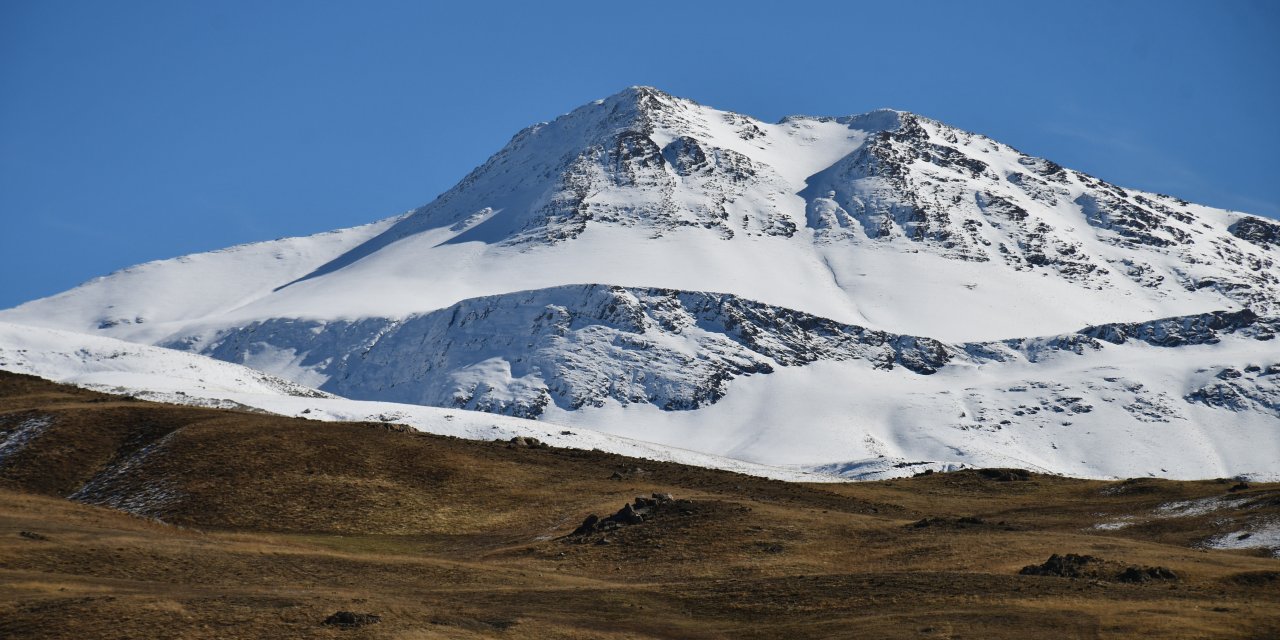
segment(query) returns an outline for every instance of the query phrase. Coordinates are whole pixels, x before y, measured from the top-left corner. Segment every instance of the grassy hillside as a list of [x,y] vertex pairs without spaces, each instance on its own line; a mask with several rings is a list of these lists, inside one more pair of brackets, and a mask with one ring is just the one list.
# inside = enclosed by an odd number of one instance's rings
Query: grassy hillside
[[[911,638],[1280,637],[1280,562],[1266,550],[1205,550],[1207,539],[1280,521],[1280,486],[1216,481],[1089,481],[1013,473],[966,472],[848,485],[800,485],[608,454],[436,437],[381,424],[338,424],[132,401],[0,372],[0,637],[77,638],[714,638],[907,637]],[[588,514],[608,516],[638,496],[669,492],[676,499],[653,508],[643,523],[570,537]],[[1022,568],[1065,553],[1094,556],[1070,577],[1019,575]],[[321,624],[337,610],[376,614],[380,622],[353,628]],[[1124,582],[1125,570],[1165,567],[1176,579],[1131,572]]]

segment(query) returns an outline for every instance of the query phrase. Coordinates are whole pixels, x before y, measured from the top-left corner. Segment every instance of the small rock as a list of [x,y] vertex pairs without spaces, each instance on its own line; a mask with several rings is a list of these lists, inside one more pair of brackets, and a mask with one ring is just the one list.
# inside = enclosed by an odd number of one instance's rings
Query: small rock
[[46,536],[35,532],[23,530],[25,531],[20,531],[19,535],[24,538],[40,541],[46,541],[50,539]]
[[1228,489],[1229,492],[1236,492],[1249,489],[1250,485],[1245,482],[1239,482]]

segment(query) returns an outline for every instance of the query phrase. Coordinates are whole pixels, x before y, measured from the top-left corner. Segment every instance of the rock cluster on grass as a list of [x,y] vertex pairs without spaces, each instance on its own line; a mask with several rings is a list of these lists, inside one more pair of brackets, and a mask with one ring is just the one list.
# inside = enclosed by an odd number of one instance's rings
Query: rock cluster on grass
[[612,531],[630,525],[639,524],[651,518],[662,509],[677,502],[670,493],[652,493],[650,497],[637,496],[633,502],[625,505],[615,514],[602,518],[594,514],[589,515],[580,526],[571,533],[569,537],[581,537],[596,533]]
[[1116,577],[1116,581],[1130,583],[1143,583],[1147,582],[1167,580],[1171,581],[1180,579],[1178,575],[1172,571],[1164,567],[1159,566],[1155,567],[1145,567],[1129,566]]
[[357,613],[349,611],[338,611],[327,618],[322,624],[332,626],[337,626],[341,628],[354,628],[378,623],[382,620],[378,615],[366,613]]
[[978,470],[978,474],[987,479],[1004,482],[1009,481],[1027,481],[1031,479],[1031,473],[1023,469],[1005,468],[986,468]]
[[1086,577],[1085,566],[1095,563],[1102,563],[1101,559],[1089,555],[1067,554],[1063,555],[1053,554],[1047,561],[1039,565],[1028,565],[1020,571],[1020,575],[1028,575],[1079,578]]
[[1028,565],[1018,573],[1025,575],[1112,580],[1127,583],[1143,583],[1157,581],[1175,581],[1180,579],[1176,573],[1166,567],[1142,567],[1131,565],[1125,567],[1117,572],[1118,564],[1088,555],[1067,554],[1063,555],[1053,554],[1047,561],[1039,565]]
[[550,448],[550,445],[532,437],[519,436],[511,438],[508,442],[508,448],[520,448],[543,449]]
[[970,526],[979,526],[987,524],[983,519],[976,517],[967,516],[957,518],[935,517],[927,517],[908,525],[911,528],[926,528],[933,527],[956,528],[962,528]]
[[632,466],[628,468],[620,470],[615,470],[610,477],[611,480],[621,480],[648,475],[648,471],[637,466]]

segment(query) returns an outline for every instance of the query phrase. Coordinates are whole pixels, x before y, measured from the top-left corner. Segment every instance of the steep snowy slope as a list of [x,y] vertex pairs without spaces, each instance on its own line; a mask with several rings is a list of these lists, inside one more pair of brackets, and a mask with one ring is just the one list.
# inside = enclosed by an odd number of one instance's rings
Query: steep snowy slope
[[193,354],[78,333],[0,322],[0,369],[39,376],[56,381],[103,390],[143,390],[154,393],[181,394],[212,399],[224,398],[231,394],[256,394],[322,398],[330,395],[259,371]]
[[[339,398],[244,367],[193,354],[69,332],[0,322],[0,370],[16,372],[99,390],[177,404],[256,409],[272,413],[332,421],[382,421],[406,424],[431,433],[484,440],[532,437],[563,447],[597,449],[636,457],[672,461],[791,481],[820,482],[838,480],[838,475],[757,464],[600,433],[582,427],[568,431],[547,423],[469,411]],[[903,473],[891,467],[883,474],[886,478]]]
[[420,209],[364,227],[143,265],[1,313],[0,320],[68,329],[207,354],[350,398],[463,408],[550,420],[767,464],[819,465],[858,477],[917,460],[943,464],[1012,464],[1081,475],[1220,475],[1280,472],[1280,343],[1274,340],[1280,308],[1280,224],[1263,218],[1198,206],[1171,197],[1127,190],[918,115],[887,110],[849,117],[791,117],[773,125],[638,86],[526,130],[452,189]]

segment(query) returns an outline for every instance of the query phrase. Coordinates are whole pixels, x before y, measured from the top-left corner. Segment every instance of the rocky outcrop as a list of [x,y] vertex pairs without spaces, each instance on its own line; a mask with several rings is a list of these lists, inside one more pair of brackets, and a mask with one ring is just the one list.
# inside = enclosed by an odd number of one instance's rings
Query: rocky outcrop
[[1280,247],[1280,224],[1256,216],[1244,216],[1230,226],[1228,230],[1232,235],[1264,248]]
[[1223,311],[1151,321],[1142,323],[1117,323],[1085,328],[1079,335],[1121,345],[1129,340],[1138,340],[1154,346],[1167,347],[1218,343],[1222,334],[1241,332],[1261,340],[1269,340],[1280,328],[1280,322],[1275,319],[1261,319],[1250,309],[1229,312]]
[[1043,563],[1039,565],[1028,565],[1021,569],[1019,574],[1024,575],[1077,578],[1090,576],[1089,566],[1104,562],[1100,559],[1090,555],[1068,554],[1053,554]]
[[1173,571],[1164,567],[1126,566],[1089,555],[1065,554],[1053,554],[1047,561],[1039,565],[1028,565],[1018,572],[1022,575],[1070,578],[1085,578],[1138,584],[1156,581],[1177,581],[1180,577]]
[[473,409],[536,418],[552,404],[570,410],[614,401],[621,404],[650,403],[666,410],[693,410],[723,398],[729,382],[741,376],[771,373],[776,366],[800,366],[820,360],[860,360],[877,369],[902,368],[921,375],[933,374],[959,354],[957,350],[933,339],[876,331],[724,294],[585,285],[468,300],[448,309],[400,320],[380,319],[330,322],[284,319],[256,323],[218,335],[204,353],[223,360],[246,362],[263,349],[288,350],[304,355],[300,363],[329,379],[321,388],[343,396]]
[[1184,396],[1187,402],[1197,403],[1238,413],[1256,411],[1280,417],[1280,361],[1265,366],[1256,364],[1222,368],[1207,382]]
[[639,496],[612,515],[603,518],[594,514],[589,515],[578,528],[569,534],[568,538],[580,538],[599,533],[607,533],[627,526],[640,524],[672,509],[679,509],[681,503],[688,504],[689,501],[678,501],[669,493],[652,493],[650,497]]

